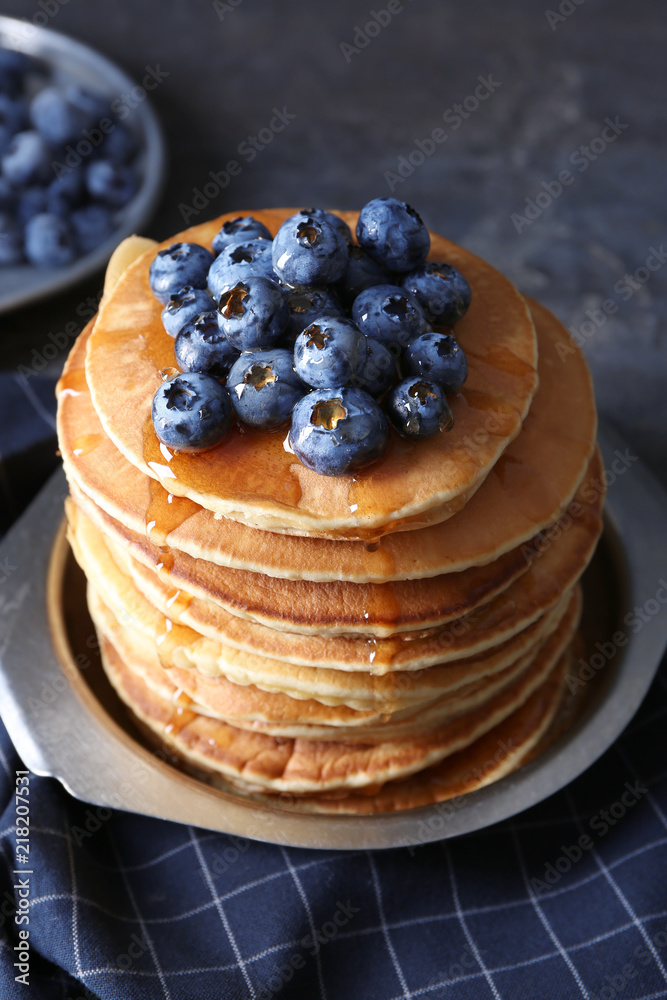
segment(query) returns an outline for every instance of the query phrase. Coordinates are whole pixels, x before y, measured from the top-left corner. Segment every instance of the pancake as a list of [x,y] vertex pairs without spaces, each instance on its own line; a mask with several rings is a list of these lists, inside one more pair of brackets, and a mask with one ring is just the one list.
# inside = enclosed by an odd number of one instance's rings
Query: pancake
[[[468,355],[468,381],[451,401],[454,429],[413,443],[392,432],[386,453],[377,464],[352,476],[323,477],[300,465],[284,446],[285,434],[233,429],[223,444],[202,455],[173,454],[158,442],[150,418],[151,399],[161,383],[160,371],[174,365],[173,342],[161,325],[161,306],[149,291],[148,272],[156,251],[151,249],[129,266],[102,304],[89,339],[85,364],[87,384],[104,431],[131,464],[160,483],[173,495],[184,496],[219,515],[267,530],[335,537],[371,537],[388,530],[402,530],[444,520],[461,509],[520,430],[537,385],[537,351],[535,331],[526,304],[514,287],[488,264],[454,244],[433,233],[430,256],[456,265],[474,290],[469,311],[457,324],[457,336]],[[166,247],[176,240],[194,241],[209,246],[221,223],[232,215],[191,228],[160,245]],[[274,233],[292,211],[275,209],[255,214]],[[357,214],[343,212],[343,216],[354,228]]]
[[[323,582],[342,579],[359,583],[429,577],[487,564],[535,535],[562,514],[582,480],[594,448],[596,415],[590,375],[583,356],[559,321],[536,302],[529,302],[537,331],[539,385],[520,433],[488,475],[486,481],[454,519],[414,531],[390,533],[374,544],[293,536],[258,530],[238,522],[220,518],[189,500],[168,494],[159,484],[129,463],[105,434],[93,406],[85,380],[84,360],[92,323],[83,332],[69,356],[59,387],[58,428],[60,447],[72,493],[134,532],[170,549],[223,566],[284,578]],[[562,349],[568,349],[567,364],[562,364]]]
[[365,636],[386,637],[402,632],[435,628],[468,613],[498,595],[527,570],[541,537],[527,542],[488,565],[427,579],[363,584],[340,581],[323,583],[275,578],[257,573],[227,568],[155,545],[126,528],[102,512],[75,488],[72,492],[78,505],[103,533],[112,546],[119,545],[141,563],[158,574],[168,586],[219,606],[230,613],[273,628],[302,634],[339,635],[359,634]]
[[406,737],[433,731],[462,714],[489,702],[528,669],[538,655],[556,661],[569,644],[578,624],[581,602],[578,590],[573,596],[567,612],[553,633],[537,648],[533,648],[491,678],[473,679],[454,690],[437,693],[426,702],[417,705],[397,699],[393,706],[360,711],[344,706],[329,706],[315,700],[298,700],[281,693],[268,693],[252,685],[237,685],[223,677],[205,678],[195,671],[169,667],[168,662],[158,656],[158,648],[154,639],[127,622],[121,624],[89,584],[89,608],[98,632],[109,640],[133,673],[138,674],[152,691],[178,705],[237,726],[277,736],[326,740],[373,742]]
[[278,738],[232,726],[219,720],[179,708],[150,689],[144,680],[130,669],[108,639],[102,636],[100,647],[104,667],[110,681],[121,698],[138,718],[156,734],[167,748],[197,766],[208,768],[250,788],[299,794],[366,787],[395,780],[430,766],[463,749],[498,725],[529,699],[558,667],[538,654],[533,664],[519,679],[504,689],[492,703],[460,716],[433,733],[412,739],[394,740],[373,744]]

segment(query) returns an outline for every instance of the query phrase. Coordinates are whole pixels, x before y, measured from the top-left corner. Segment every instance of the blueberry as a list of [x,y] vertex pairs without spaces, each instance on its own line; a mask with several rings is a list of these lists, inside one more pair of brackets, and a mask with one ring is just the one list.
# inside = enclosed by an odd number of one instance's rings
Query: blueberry
[[31,58],[21,53],[10,49],[0,48],[0,90],[11,97],[17,97],[23,88],[24,79],[25,75],[31,67],[32,63]]
[[67,223],[61,217],[46,213],[41,213],[30,219],[25,228],[25,253],[29,261],[36,266],[56,267],[65,265],[71,262],[75,256],[74,245],[71,231]]
[[387,398],[385,405],[389,418],[397,430],[404,436],[412,438],[420,438],[430,436],[441,430],[449,430],[453,424],[453,417],[441,386],[433,380],[419,376],[412,376],[397,384]]
[[339,229],[327,221],[298,213],[286,221],[280,228],[273,241],[272,250],[273,267],[280,279],[290,285],[326,285],[338,281],[345,272],[348,256],[348,246]]
[[418,213],[411,206],[394,198],[378,198],[369,202],[362,208],[356,228],[358,242],[373,258],[390,271],[397,272],[412,270],[426,259],[430,246],[430,236]]
[[49,183],[47,191],[47,201],[48,211],[55,214],[66,215],[82,203],[85,187],[85,180],[82,168],[76,167],[62,172]]
[[404,370],[409,374],[430,378],[439,383],[446,393],[456,392],[465,382],[468,372],[466,355],[453,336],[440,332],[428,332],[414,340],[406,350],[403,360]]
[[294,366],[297,373],[304,382],[316,388],[329,388],[349,385],[359,374],[366,360],[367,352],[367,344],[366,339],[355,324],[345,317],[323,316],[308,327],[297,337],[294,348]]
[[8,150],[12,141],[13,135],[7,126],[0,123],[0,158],[3,157]]
[[352,305],[351,315],[359,327],[366,335],[381,342],[395,354],[399,354],[411,341],[427,330],[426,319],[416,299],[406,290],[394,285],[385,284],[371,287],[361,292]]
[[0,265],[11,265],[20,263],[23,259],[23,239],[22,232],[20,227],[12,216],[4,212],[0,214]]
[[266,226],[252,216],[238,217],[225,221],[213,240],[212,246],[214,253],[218,254],[227,246],[247,242],[258,238],[272,240],[272,235]]
[[287,422],[295,405],[303,396],[306,388],[294,371],[292,353],[284,349],[276,348],[265,350],[251,350],[243,352],[230,370],[227,383],[234,409],[239,420],[245,424],[258,428],[275,429]]
[[392,385],[396,378],[396,363],[393,355],[383,344],[370,338],[366,338],[367,351],[365,360],[356,377],[352,379],[352,384],[359,388],[363,389],[374,396],[380,396]]
[[312,391],[302,398],[294,408],[290,433],[290,444],[300,462],[317,473],[332,476],[341,476],[365,467],[377,460],[385,449],[388,441],[388,424],[383,412],[372,397],[362,389],[343,387]]
[[16,207],[16,215],[19,222],[24,225],[36,215],[47,211],[47,190],[41,186],[31,186],[18,191]]
[[151,289],[156,298],[165,306],[169,300],[170,296],[187,284],[195,288],[205,288],[209,269],[214,258],[212,253],[198,244],[183,242],[173,244],[157,253],[150,267],[149,279]]
[[30,130],[18,133],[13,137],[8,149],[2,159],[2,172],[10,184],[21,186],[45,181],[49,178],[52,156],[48,145],[38,132]]
[[114,123],[113,129],[106,134],[96,153],[100,158],[108,160],[115,164],[125,164],[132,159],[139,149],[139,143],[133,132],[121,123]]
[[108,98],[102,93],[88,90],[76,84],[69,84],[64,91],[64,96],[67,103],[78,111],[85,117],[84,124],[92,124],[109,115],[110,106]]
[[86,168],[86,182],[88,190],[92,198],[116,208],[122,207],[134,196],[138,187],[138,178],[133,168],[101,159],[93,162]]
[[16,207],[16,193],[4,177],[0,176],[0,212],[10,212]]
[[216,311],[212,310],[201,313],[184,324],[175,338],[174,351],[178,366],[182,371],[199,372],[224,380],[238,357],[238,351],[234,349],[218,326]]
[[346,306],[351,307],[354,300],[363,290],[374,285],[386,284],[389,280],[387,272],[361,247],[357,245],[351,245],[349,251],[349,257],[346,270],[337,287],[337,291]]
[[251,276],[261,276],[277,282],[276,275],[273,270],[271,255],[271,241],[261,238],[226,246],[214,260],[208,273],[208,284],[209,292],[216,302],[220,299],[221,294],[237,282]]
[[25,102],[20,99],[13,99],[6,94],[0,92],[0,125],[4,126],[8,131],[11,136],[28,128],[28,119]]
[[471,299],[471,290],[469,284],[460,272],[451,265],[435,261],[427,261],[426,263],[401,279],[401,285],[415,296],[428,320],[436,325],[448,325],[459,319],[467,312]]
[[218,307],[218,322],[233,347],[240,351],[272,347],[278,342],[287,325],[289,313],[286,298],[282,289],[273,281],[261,276],[249,276],[222,293]]
[[90,204],[73,211],[70,217],[70,222],[77,247],[80,253],[87,253],[99,246],[111,235],[114,229],[114,222],[109,209],[102,205]]
[[214,312],[214,304],[206,290],[193,288],[187,284],[171,295],[161,314],[163,325],[167,333],[175,338],[184,325],[191,320],[195,319],[200,313]]
[[90,115],[82,108],[69,100],[65,90],[56,86],[48,86],[37,93],[30,104],[30,119],[33,126],[52,147],[63,146],[81,137],[82,131],[90,121]]
[[323,315],[333,315],[344,316],[343,308],[336,294],[329,288],[296,287],[287,291],[287,300],[289,311],[289,318],[285,341],[293,344],[299,334],[319,317]]
[[186,452],[202,451],[220,443],[230,430],[232,422],[232,408],[227,390],[215,377],[201,373],[186,373],[172,379],[160,386],[154,396],[152,404],[152,422],[158,438],[169,447]]
[[338,230],[348,245],[352,245],[352,233],[350,228],[340,216],[320,208],[304,208],[299,210],[292,218],[309,219],[314,219],[318,221],[324,221]]

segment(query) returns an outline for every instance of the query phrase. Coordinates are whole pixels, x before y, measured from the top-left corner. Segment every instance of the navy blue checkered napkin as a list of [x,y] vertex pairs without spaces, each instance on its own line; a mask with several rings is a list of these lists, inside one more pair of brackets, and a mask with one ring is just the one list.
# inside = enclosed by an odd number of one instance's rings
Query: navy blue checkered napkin
[[[72,799],[55,780],[29,776],[30,852],[27,867],[16,836],[16,770],[22,767],[2,725],[0,738],[0,997],[72,998],[97,997],[106,1000],[228,1000],[282,998],[293,1000],[395,1000],[416,997],[432,1000],[565,1000],[569,998],[644,1000],[667,996],[667,758],[664,735],[667,718],[667,663],[640,712],[615,746],[571,787],[511,821],[451,842],[385,852],[316,853],[262,844],[90,806]],[[7,390],[15,425],[34,443],[50,441],[51,427],[40,413],[45,395],[30,399],[16,382]],[[16,982],[23,943],[18,933],[29,928],[29,987]],[[29,877],[29,925],[14,922],[25,911],[20,885]]]

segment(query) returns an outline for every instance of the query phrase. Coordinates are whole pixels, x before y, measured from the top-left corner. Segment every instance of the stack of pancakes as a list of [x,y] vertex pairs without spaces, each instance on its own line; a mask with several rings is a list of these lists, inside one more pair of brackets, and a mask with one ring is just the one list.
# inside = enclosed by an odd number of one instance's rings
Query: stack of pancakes
[[[71,546],[88,579],[89,608],[99,634],[104,667],[113,686],[147,733],[215,784],[315,811],[359,813],[407,808],[449,798],[495,780],[524,762],[555,722],[582,607],[578,583],[601,533],[602,469],[595,443],[596,417],[591,382],[584,360],[557,319],[536,303],[529,303],[493,268],[456,245],[433,234],[430,257],[456,265],[472,286],[472,305],[455,332],[468,357],[469,379],[452,400],[454,429],[413,443],[393,435],[384,458],[366,471],[333,479],[303,468],[290,451],[286,429],[270,433],[236,429],[222,446],[200,455],[174,454],[156,439],[150,416],[151,399],[175,356],[147,278],[158,245],[130,242],[114,261],[100,310],[74,346],[58,388],[60,446],[71,492],[67,510]],[[174,237],[209,246],[225,217]],[[275,233],[292,209],[253,213]],[[341,213],[354,230],[357,216]]]

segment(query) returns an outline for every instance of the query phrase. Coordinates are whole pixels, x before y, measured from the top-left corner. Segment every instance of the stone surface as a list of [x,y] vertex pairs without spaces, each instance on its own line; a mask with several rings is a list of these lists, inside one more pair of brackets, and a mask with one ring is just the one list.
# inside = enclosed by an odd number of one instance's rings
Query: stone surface
[[[373,6],[343,0],[329,5],[263,0],[222,1],[70,0],[51,18],[50,26],[93,45],[139,79],[156,64],[169,74],[151,96],[164,124],[171,155],[170,174],[163,202],[147,234],[161,239],[183,227],[183,206],[191,205],[194,192],[235,159],[241,169],[192,222],[229,210],[277,205],[358,207],[371,197],[392,192],[417,206],[428,225],[486,257],[529,294],[538,297],[579,333],[594,372],[601,410],[667,482],[667,340],[664,327],[667,269],[651,252],[667,247],[664,122],[666,20],[654,0],[581,0],[545,6],[532,0],[446,4],[430,0],[393,3],[390,19],[384,0]],[[2,318],[4,368],[32,362],[49,335],[77,318],[77,306],[100,287],[101,278],[53,301]],[[4,0],[3,12],[29,18],[24,0]],[[276,109],[294,116],[280,131],[270,132]],[[523,223],[527,201],[540,195],[534,219]],[[566,169],[571,179],[559,195],[553,182]],[[260,149],[253,150],[247,137],[259,135]],[[602,139],[607,117],[617,126]],[[371,9],[387,24],[373,26]],[[62,364],[63,351],[49,369]],[[396,176],[401,161],[406,178]]]

